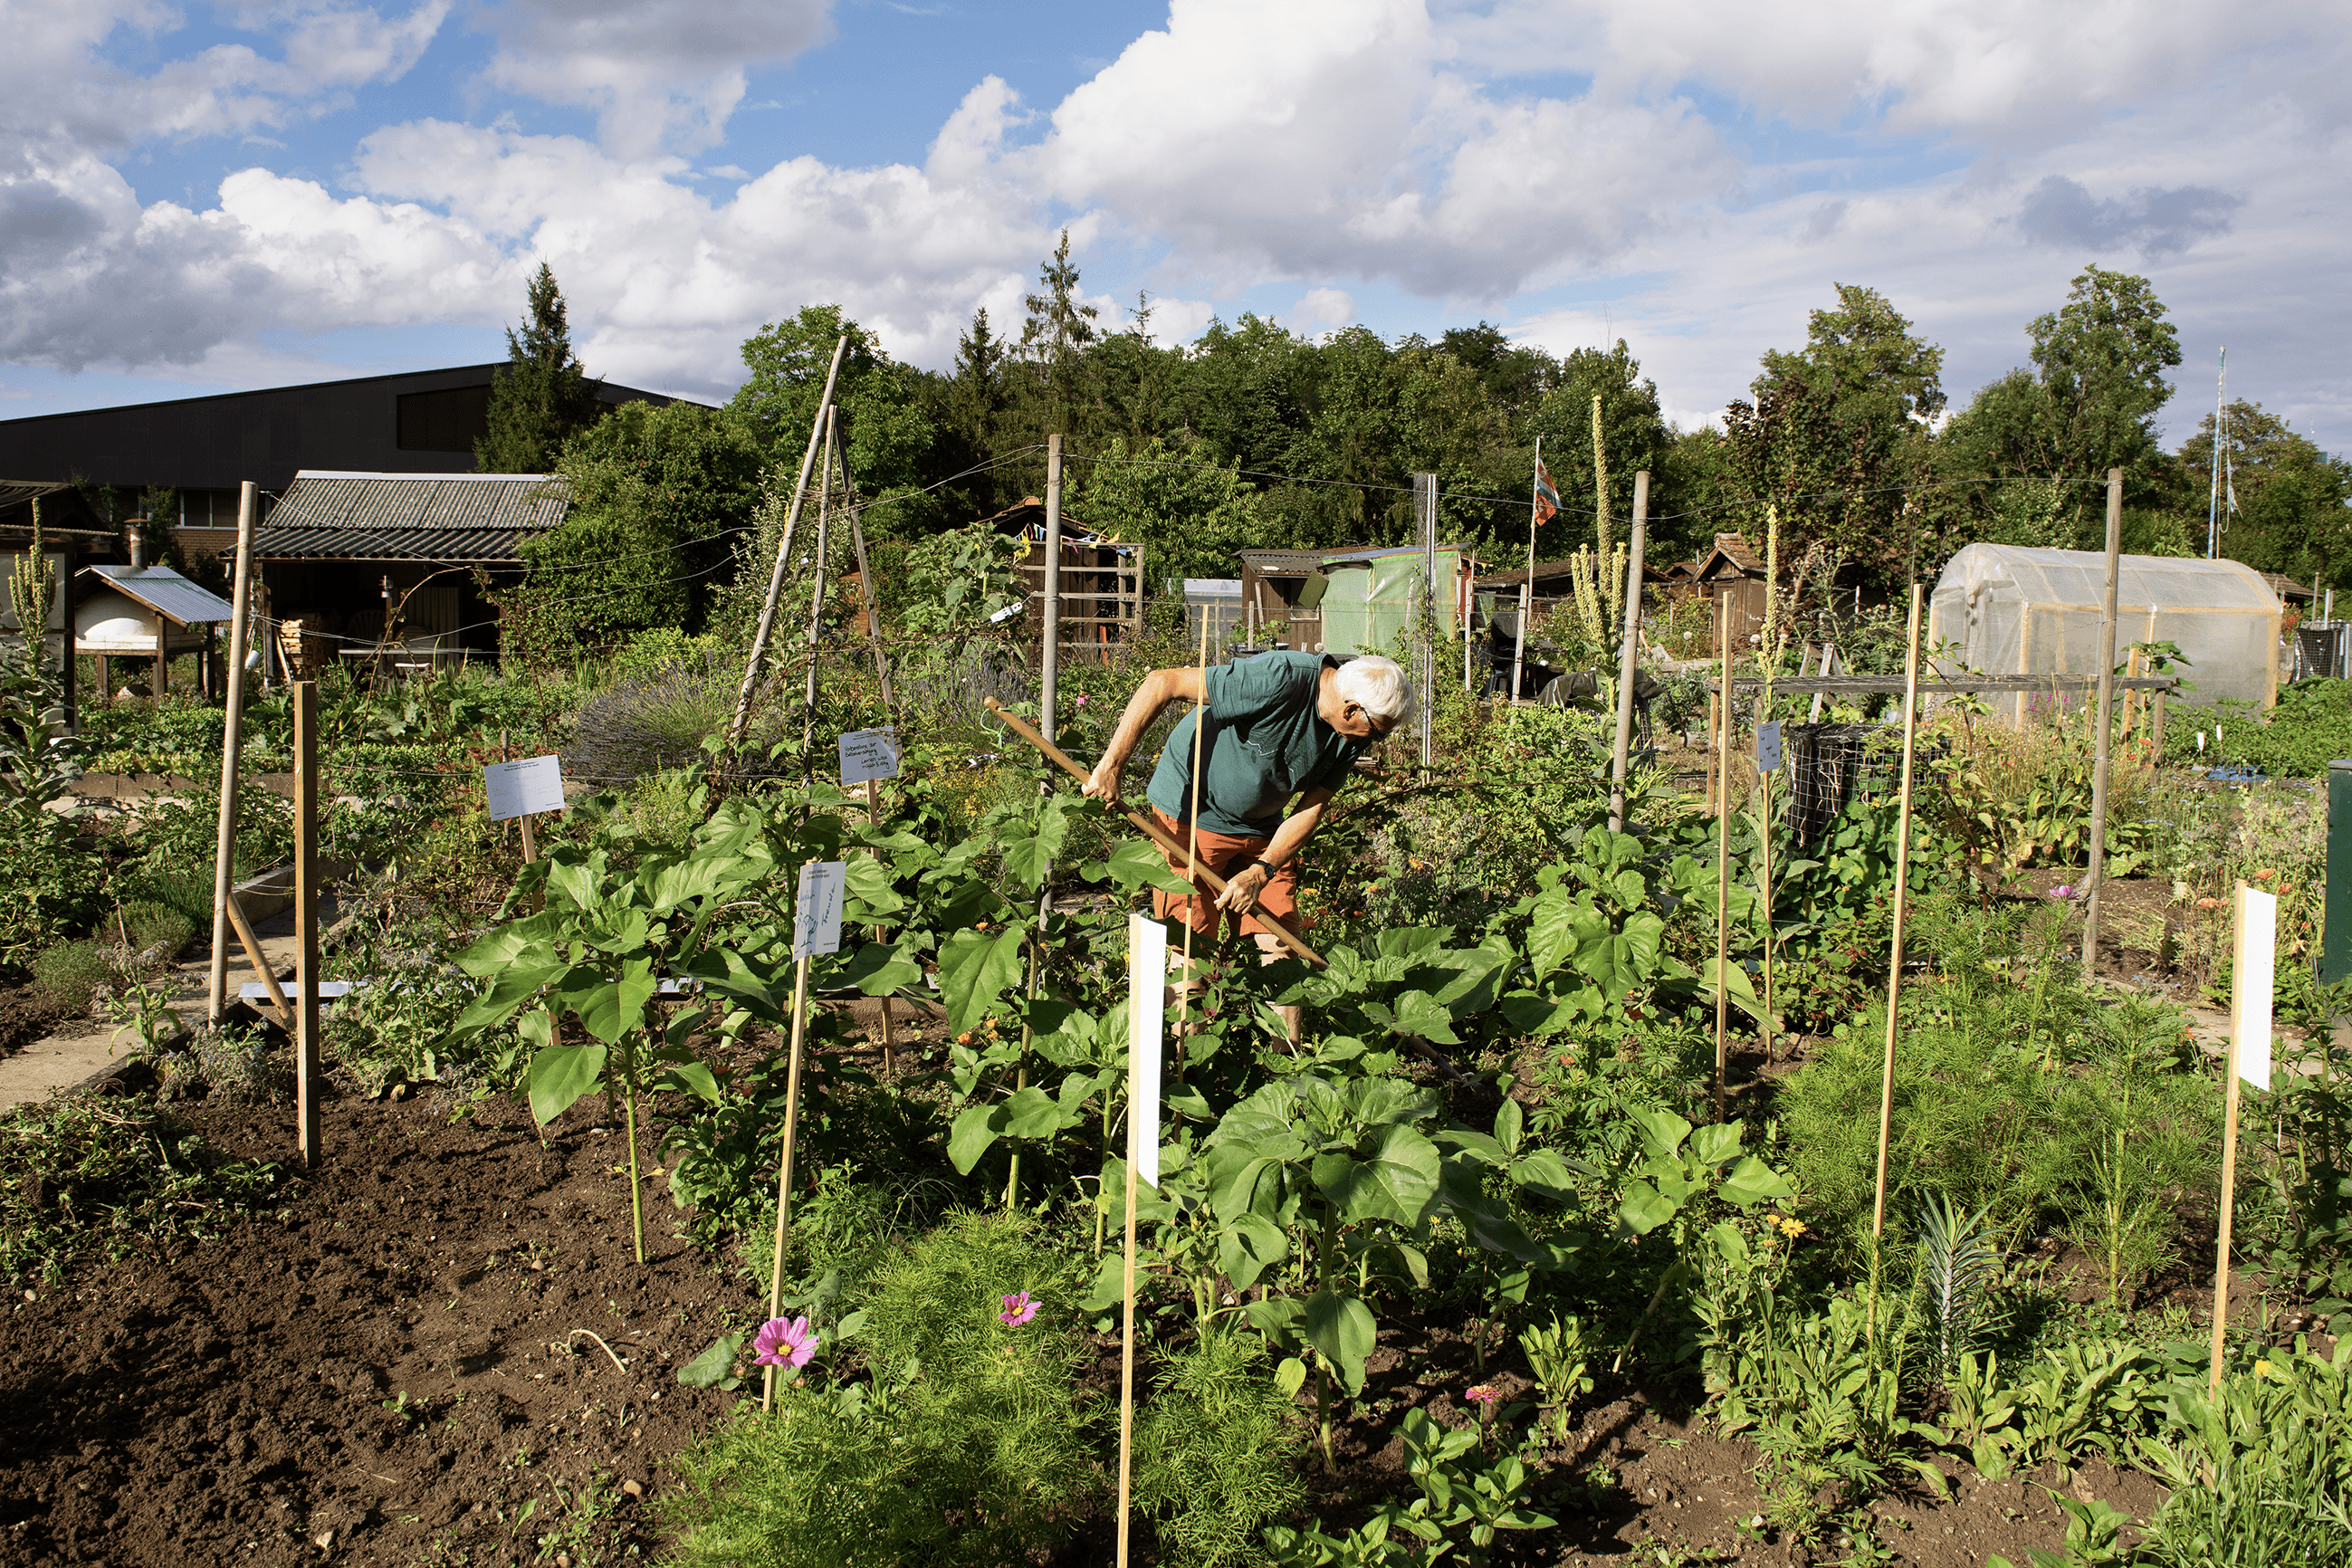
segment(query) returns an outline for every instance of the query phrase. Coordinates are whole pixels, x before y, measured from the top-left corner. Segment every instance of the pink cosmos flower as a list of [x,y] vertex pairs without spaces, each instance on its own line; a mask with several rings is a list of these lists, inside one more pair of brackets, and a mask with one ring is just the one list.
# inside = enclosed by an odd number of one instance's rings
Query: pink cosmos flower
[[1020,1327],[1031,1321],[1039,1310],[1040,1305],[1026,1290],[1002,1296],[1003,1310],[997,1316],[1000,1322],[1011,1327]]
[[788,1321],[782,1318],[772,1319],[762,1325],[754,1337],[755,1364],[803,1368],[816,1350],[816,1340],[804,1316]]

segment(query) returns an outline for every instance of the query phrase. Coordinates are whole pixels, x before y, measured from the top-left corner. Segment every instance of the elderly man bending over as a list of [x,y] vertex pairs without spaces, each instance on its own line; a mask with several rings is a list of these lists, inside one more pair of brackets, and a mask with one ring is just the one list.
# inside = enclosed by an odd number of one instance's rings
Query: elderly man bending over
[[[1153,719],[1171,701],[1202,702],[1179,724],[1163,750],[1147,793],[1159,825],[1180,843],[1187,843],[1193,801],[1193,726],[1203,721],[1198,822],[1200,863],[1229,881],[1224,894],[1212,901],[1202,882],[1192,896],[1157,894],[1157,913],[1180,912],[1194,931],[1215,939],[1223,912],[1271,959],[1282,953],[1279,940],[1253,916],[1259,909],[1289,926],[1295,919],[1298,858],[1361,751],[1405,720],[1414,695],[1395,661],[1371,655],[1346,662],[1312,653],[1276,651],[1225,666],[1157,669],[1140,683],[1084,792],[1115,804],[1129,756]],[[1171,856],[1171,870],[1186,875],[1184,859]]]

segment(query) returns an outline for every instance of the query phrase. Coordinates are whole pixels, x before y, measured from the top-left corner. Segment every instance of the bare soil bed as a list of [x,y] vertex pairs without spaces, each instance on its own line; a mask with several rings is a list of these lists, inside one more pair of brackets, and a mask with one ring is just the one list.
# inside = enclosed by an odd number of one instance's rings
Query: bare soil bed
[[[324,1110],[326,1160],[278,1221],[256,1221],[212,1246],[86,1270],[13,1300],[0,1383],[0,1564],[105,1563],[125,1568],[215,1563],[596,1563],[659,1556],[662,1531],[650,1503],[678,1482],[668,1462],[734,1406],[736,1395],[680,1386],[675,1369],[756,1310],[756,1292],[733,1268],[670,1236],[674,1211],[652,1184],[647,1265],[633,1259],[624,1147],[594,1097],[541,1138],[521,1106],[493,1102],[454,1124],[446,1103],[334,1101]],[[1814,1562],[1812,1555],[1740,1529],[1760,1506],[1749,1445],[1709,1436],[1680,1389],[1605,1378],[1556,1466],[1545,1504],[1562,1529],[1506,1539],[1499,1561],[1525,1563],[1634,1563],[1676,1548],[1690,1561]],[[2038,1482],[2146,1515],[2161,1496],[2147,1478],[2093,1468],[1991,1486],[1964,1472],[1949,1502],[1916,1489],[1874,1506],[1899,1562],[1958,1568],[2062,1542],[2061,1517]],[[1373,1362],[1363,1416],[1342,1431],[1339,1477],[1312,1481],[1326,1525],[1360,1521],[1381,1500],[1412,1493],[1392,1429],[1407,1405],[1423,1404],[1448,1424],[1472,1419],[1462,1394],[1477,1377],[1458,1326],[1397,1316]],[[211,1142],[233,1154],[282,1159],[291,1153],[289,1113],[216,1107],[189,1117]],[[1107,1520],[1058,1561],[1072,1567],[1113,1561]],[[1097,1388],[1116,1389],[1116,1342],[1104,1339]],[[1508,1398],[1526,1385],[1499,1366],[1490,1375]]]

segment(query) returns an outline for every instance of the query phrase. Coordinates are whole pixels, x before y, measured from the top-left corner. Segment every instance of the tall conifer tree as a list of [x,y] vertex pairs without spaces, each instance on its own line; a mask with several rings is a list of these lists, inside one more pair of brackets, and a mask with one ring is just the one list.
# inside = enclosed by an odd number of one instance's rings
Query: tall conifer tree
[[529,289],[529,319],[520,332],[508,329],[509,361],[494,380],[489,399],[488,433],[475,447],[478,470],[488,473],[545,473],[553,471],[566,439],[598,417],[597,382],[590,381],[569,340],[566,305],[551,268],[543,260]]

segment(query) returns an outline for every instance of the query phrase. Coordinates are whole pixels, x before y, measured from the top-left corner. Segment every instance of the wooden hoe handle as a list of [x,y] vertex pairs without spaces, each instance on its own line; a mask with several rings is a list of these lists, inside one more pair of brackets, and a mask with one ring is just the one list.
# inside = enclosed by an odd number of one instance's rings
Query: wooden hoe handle
[[[1121,807],[1121,816],[1171,858],[1194,865],[1199,874],[1215,893],[1222,895],[1228,884],[1225,879],[1205,867],[1193,862],[1184,846],[1142,814]],[[1083,784],[1090,775],[1043,734],[991,698],[987,701],[988,708],[1017,734],[1039,749],[1050,760]],[[1258,908],[1249,916],[1273,932],[1283,943],[1302,959],[1318,967],[1328,967],[1323,958],[1268,911]]]

